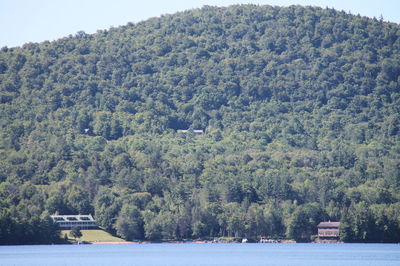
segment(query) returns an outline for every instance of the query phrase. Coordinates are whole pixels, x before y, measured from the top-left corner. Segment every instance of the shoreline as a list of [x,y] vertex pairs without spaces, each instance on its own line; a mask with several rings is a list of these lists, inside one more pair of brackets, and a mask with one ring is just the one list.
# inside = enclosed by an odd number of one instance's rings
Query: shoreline
[[[266,244],[264,245],[273,244],[329,244],[400,244],[400,243],[380,243],[382,242],[373,243],[357,242],[359,243],[340,242],[342,241],[334,242],[302,242],[288,241],[265,243],[255,242],[251,243],[233,242],[224,242],[202,241],[136,241],[138,242],[132,241],[94,241],[90,242],[81,243],[80,245],[118,245],[125,244],[129,245],[134,244],[138,245],[155,244]],[[58,245],[57,243],[52,245]],[[76,243],[71,245],[77,245]]]
[[386,242],[359,242],[355,243],[345,242],[304,242],[286,241],[266,243],[255,242],[251,243],[234,242],[230,242],[226,241],[222,242],[204,241],[199,240],[195,241],[87,241],[79,243],[61,243],[39,244],[20,244],[0,245],[1,246],[32,246],[63,245],[120,245],[143,244],[141,245],[150,244],[266,244],[268,247],[268,244],[327,244],[331,245],[334,244],[383,244],[381,245],[389,244],[393,244],[400,245],[400,243]]
[[[201,240],[196,240],[190,241],[178,240],[174,241],[172,240],[170,241],[87,241],[84,243],[80,243],[83,244],[92,244],[96,245],[109,244],[269,244],[273,243],[284,244],[292,244],[297,242],[289,240],[284,241],[267,243],[254,242],[250,243],[243,243],[239,241],[223,241]],[[312,243],[314,242],[310,242],[308,243]]]
[[241,243],[239,242],[223,242],[203,241],[86,241],[88,242],[82,244],[92,244],[96,245],[109,244],[210,244],[215,243],[213,244],[220,243]]

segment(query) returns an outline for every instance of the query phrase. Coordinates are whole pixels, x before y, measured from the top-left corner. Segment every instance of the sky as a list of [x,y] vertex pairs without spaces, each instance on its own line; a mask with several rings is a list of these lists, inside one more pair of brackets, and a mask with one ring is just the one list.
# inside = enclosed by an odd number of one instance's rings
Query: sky
[[29,42],[41,42],[47,40],[51,41],[82,31],[89,33],[94,33],[98,30],[125,25],[129,22],[136,23],[147,19],[190,9],[199,8],[205,5],[218,6],[228,6],[234,4],[246,4],[250,3],[262,5],[287,6],[295,4],[335,8],[357,15],[380,18],[381,14],[385,21],[400,23],[400,0],[253,0],[149,0],[0,0],[0,48],[4,46],[12,47],[19,46]]

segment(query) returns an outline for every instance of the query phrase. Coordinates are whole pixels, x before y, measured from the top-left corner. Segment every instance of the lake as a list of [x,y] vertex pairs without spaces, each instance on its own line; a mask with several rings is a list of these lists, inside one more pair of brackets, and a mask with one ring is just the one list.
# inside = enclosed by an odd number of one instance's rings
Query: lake
[[159,266],[185,266],[190,265],[201,266],[205,265],[232,266],[267,266],[322,266],[400,266],[400,245],[396,244],[123,244],[121,245],[42,245],[20,246],[0,246],[0,266],[22,265],[33,266],[66,265],[83,266],[100,265]]

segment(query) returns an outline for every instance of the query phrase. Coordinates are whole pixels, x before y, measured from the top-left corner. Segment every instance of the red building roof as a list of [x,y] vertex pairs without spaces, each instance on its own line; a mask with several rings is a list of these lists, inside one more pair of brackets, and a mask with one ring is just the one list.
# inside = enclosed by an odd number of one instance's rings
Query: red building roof
[[320,222],[318,225],[318,227],[334,227],[338,228],[340,226],[340,222]]

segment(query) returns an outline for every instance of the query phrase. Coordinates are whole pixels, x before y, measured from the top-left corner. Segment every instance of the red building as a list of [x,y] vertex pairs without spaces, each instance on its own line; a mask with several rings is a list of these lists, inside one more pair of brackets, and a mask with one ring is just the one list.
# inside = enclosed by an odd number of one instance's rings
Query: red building
[[332,222],[328,221],[330,222],[322,222],[318,224],[318,238],[322,240],[338,240],[339,238],[339,230],[340,222]]

